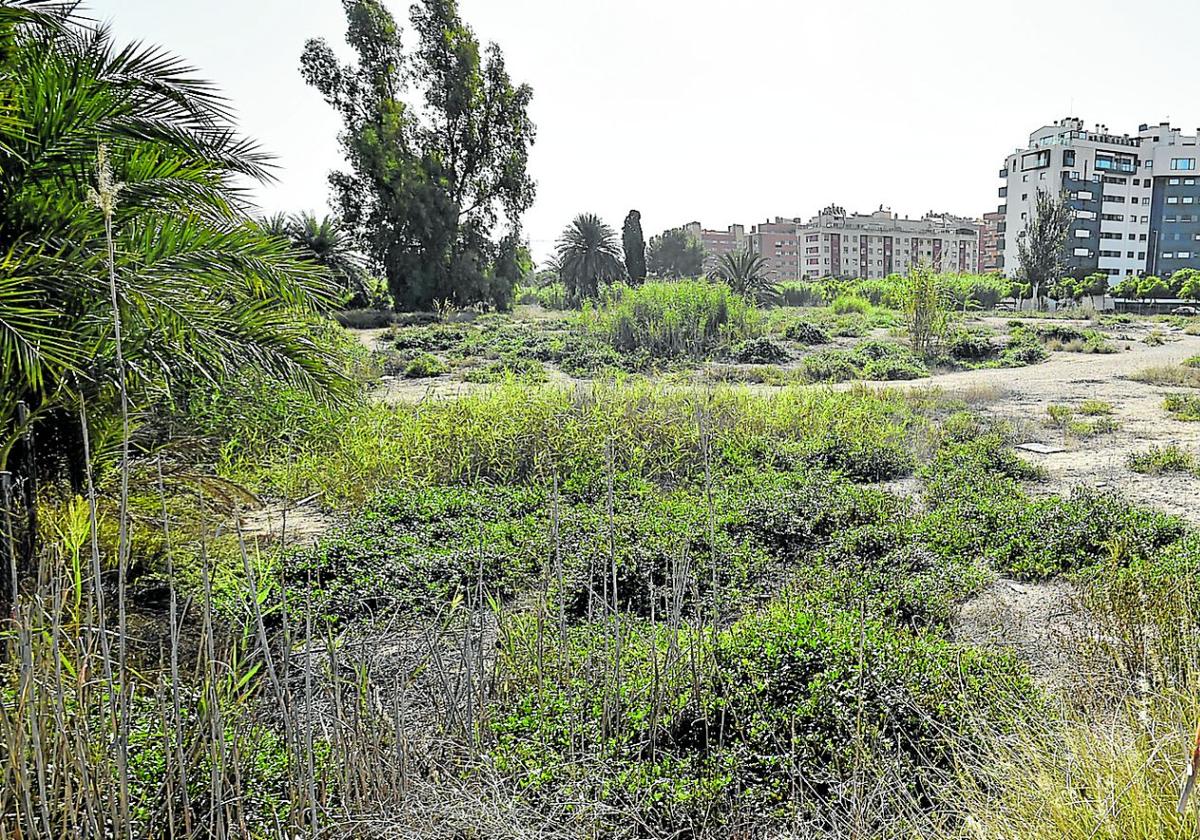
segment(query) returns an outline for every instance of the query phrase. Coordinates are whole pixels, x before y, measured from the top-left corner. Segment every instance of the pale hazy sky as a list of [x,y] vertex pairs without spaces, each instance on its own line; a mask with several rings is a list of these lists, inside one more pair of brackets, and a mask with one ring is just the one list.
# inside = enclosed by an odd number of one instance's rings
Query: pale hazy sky
[[[830,202],[866,213],[882,204],[909,216],[935,209],[973,216],[995,209],[1002,160],[1036,128],[1070,113],[1121,133],[1168,118],[1191,134],[1200,123],[1196,34],[1200,29],[1200,4],[1193,0],[1074,0],[721,0],[460,0],[460,12],[482,40],[500,43],[514,79],[532,84],[538,136],[531,163],[539,198],[525,220],[525,231],[540,258],[576,212],[595,211],[618,229],[629,208],[641,209],[647,236],[694,219],[712,227],[761,222],[769,216],[809,216]],[[280,180],[257,193],[265,211],[324,210],[328,202],[327,172],[340,165],[337,117],[298,76],[299,56],[306,38],[320,35],[344,51],[344,21],[340,0],[86,0],[86,11],[112,23],[118,39],[157,42],[185,58],[221,87],[237,108],[241,129],[278,157]],[[408,0],[391,0],[392,12],[406,24]]]

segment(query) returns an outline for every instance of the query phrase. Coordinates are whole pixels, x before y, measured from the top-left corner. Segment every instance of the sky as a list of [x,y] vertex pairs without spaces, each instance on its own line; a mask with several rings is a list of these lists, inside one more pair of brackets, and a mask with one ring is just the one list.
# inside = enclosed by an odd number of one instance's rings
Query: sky
[[[1037,128],[1069,114],[1123,133],[1167,119],[1192,134],[1200,123],[1194,36],[1200,28],[1200,3],[1190,0],[1055,2],[1048,0],[820,0],[459,0],[460,13],[482,41],[500,44],[513,79],[535,89],[531,114],[539,130],[530,165],[539,194],[523,225],[537,259],[550,255],[559,232],[580,212],[595,212],[618,230],[629,208],[641,210],[646,236],[695,220],[710,228],[812,214],[832,202],[863,213],[885,206],[904,216],[939,210],[973,217],[995,209],[1003,159]],[[341,165],[336,114],[299,78],[299,56],[308,37],[322,37],[349,59],[340,0],[85,0],[85,12],[111,24],[116,38],[160,44],[188,61],[223,90],[236,110],[240,129],[277,157],[277,180],[254,193],[263,212],[328,210],[327,174]],[[391,12],[405,22],[409,2],[390,1]]]

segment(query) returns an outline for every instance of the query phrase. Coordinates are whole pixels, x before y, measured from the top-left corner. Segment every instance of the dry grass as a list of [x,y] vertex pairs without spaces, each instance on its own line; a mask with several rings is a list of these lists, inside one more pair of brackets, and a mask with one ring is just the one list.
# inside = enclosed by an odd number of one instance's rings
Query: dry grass
[[1183,387],[1200,388],[1200,368],[1181,365],[1160,365],[1146,368],[1128,376],[1132,380],[1146,384],[1169,387]]

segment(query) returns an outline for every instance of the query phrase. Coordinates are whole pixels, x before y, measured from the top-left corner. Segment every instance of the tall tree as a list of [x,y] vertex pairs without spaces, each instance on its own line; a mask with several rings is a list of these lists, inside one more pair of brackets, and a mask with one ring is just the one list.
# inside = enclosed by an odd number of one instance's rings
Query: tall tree
[[623,247],[625,258],[626,271],[631,285],[639,285],[645,281],[647,273],[646,250],[640,212],[636,210],[631,210],[624,221],[623,232]]
[[621,260],[621,254],[615,231],[594,214],[585,213],[577,216],[563,233],[558,243],[558,263],[560,272],[569,295],[576,300],[598,297],[600,284],[621,280],[624,272]]
[[650,273],[660,277],[673,279],[698,276],[702,273],[704,253],[701,243],[682,229],[673,229],[650,239],[647,257],[648,268]]
[[1064,197],[1039,188],[1036,193],[1033,215],[1018,242],[1018,247],[1021,276],[1030,285],[1033,299],[1040,304],[1046,290],[1064,275],[1066,264],[1066,248],[1073,212],[1067,204]]
[[331,185],[345,223],[355,231],[371,261],[384,276],[399,308],[428,308],[436,301],[448,300],[461,305],[512,294],[496,286],[508,273],[495,271],[494,262],[504,257],[494,236],[502,218],[510,235],[519,238],[522,214],[532,205],[535,187],[527,171],[528,155],[536,133],[527,113],[533,90],[512,84],[501,50],[493,43],[482,53],[474,33],[460,18],[455,0],[423,0],[412,7],[410,18],[417,39],[413,53],[405,53],[398,24],[380,0],[343,0],[348,23],[347,41],[359,57],[355,65],[342,65],[324,39],[309,40],[302,56],[303,77],[341,114],[345,127],[340,139],[350,170],[331,174]]

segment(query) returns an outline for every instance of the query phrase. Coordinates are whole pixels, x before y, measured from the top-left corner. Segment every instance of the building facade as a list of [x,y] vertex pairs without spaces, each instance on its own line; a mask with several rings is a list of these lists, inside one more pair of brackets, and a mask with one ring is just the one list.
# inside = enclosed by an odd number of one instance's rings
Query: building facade
[[764,259],[768,271],[772,277],[778,281],[794,280],[803,276],[800,253],[800,236],[801,220],[797,218],[788,219],[777,216],[774,221],[768,220],[761,224],[754,226],[747,238],[749,250]]
[[840,207],[830,206],[807,222],[780,219],[755,227],[750,236],[752,250],[765,258],[777,279],[810,279],[828,276],[855,278],[881,278],[893,273],[902,273],[919,264],[928,265],[937,271],[971,273],[979,272],[979,227],[976,222],[948,214],[930,213],[919,219],[902,218],[884,208],[870,214],[850,214]]
[[1010,277],[1019,272],[1019,242],[1035,211],[1038,190],[1061,193],[1074,214],[1066,254],[1069,274],[1080,277],[1099,271],[1113,278],[1142,274],[1166,276],[1183,267],[1200,268],[1200,194],[1197,135],[1187,135],[1166,123],[1140,126],[1137,135],[1114,134],[1101,124],[1088,131],[1081,119],[1067,118],[1032,132],[1028,145],[1009,155],[999,176],[1005,181],[999,193],[1005,203],[1000,205],[1000,268]]
[[994,273],[1002,270],[1002,250],[1001,245],[1005,214],[997,212],[984,213],[980,226],[979,259],[981,273]]
[[725,231],[711,230],[704,229],[700,222],[691,222],[683,226],[686,232],[701,242],[704,252],[704,266],[706,270],[711,269],[724,255],[745,250],[747,245],[747,236],[743,225],[730,225]]

